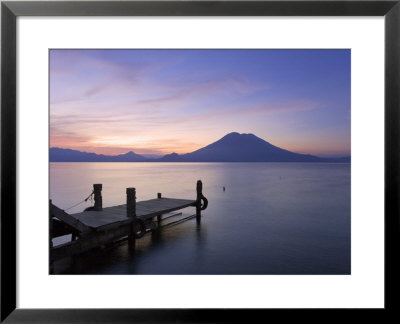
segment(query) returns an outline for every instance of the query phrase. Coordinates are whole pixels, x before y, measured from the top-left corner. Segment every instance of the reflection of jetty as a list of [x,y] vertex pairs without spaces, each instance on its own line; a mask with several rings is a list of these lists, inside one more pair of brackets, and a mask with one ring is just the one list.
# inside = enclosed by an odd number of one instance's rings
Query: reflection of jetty
[[[67,213],[50,202],[50,265],[52,266],[53,261],[87,251],[93,248],[108,244],[126,237],[128,240],[130,249],[134,250],[136,238],[142,238],[145,233],[150,231],[155,232],[162,228],[162,223],[163,215],[188,207],[192,206],[196,208],[196,216],[197,222],[200,222],[201,216],[201,210],[207,209],[207,200],[202,193],[202,183],[199,179],[196,186],[197,196],[196,200],[177,199],[169,198],[162,198],[160,192],[155,199],[145,201],[136,202],[136,192],[135,188],[126,188],[126,204],[104,208],[102,207],[101,184],[93,184],[94,206],[80,213],[72,214]],[[72,241],[58,246],[53,246],[52,242],[52,238],[68,234],[72,234]]]

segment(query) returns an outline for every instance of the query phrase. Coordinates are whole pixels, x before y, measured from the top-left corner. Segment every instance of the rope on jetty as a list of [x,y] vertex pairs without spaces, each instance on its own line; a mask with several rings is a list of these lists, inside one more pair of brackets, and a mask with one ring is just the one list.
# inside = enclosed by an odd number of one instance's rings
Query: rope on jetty
[[66,211],[75,207],[83,203],[83,202],[87,202],[87,200],[91,199],[89,200],[93,201],[93,198],[92,197],[94,193],[94,189],[89,195],[89,196],[80,202],[64,210],[65,211]]

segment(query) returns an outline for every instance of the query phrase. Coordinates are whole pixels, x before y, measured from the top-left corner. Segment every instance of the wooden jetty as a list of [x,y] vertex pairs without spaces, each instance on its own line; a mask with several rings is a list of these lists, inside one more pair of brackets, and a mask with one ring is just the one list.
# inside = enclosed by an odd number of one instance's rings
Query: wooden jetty
[[[135,241],[149,231],[159,231],[162,227],[161,222],[164,215],[191,206],[196,208],[196,219],[199,223],[201,219],[201,211],[207,208],[208,202],[202,193],[202,182],[199,180],[196,187],[197,195],[195,200],[168,198],[163,198],[159,192],[157,198],[145,201],[136,202],[136,192],[135,188],[126,188],[126,204],[103,208],[102,203],[102,184],[93,184],[94,206],[87,209],[80,213],[70,214],[54,205],[50,199],[49,207],[49,225],[50,265],[51,269],[53,262],[59,259],[81,253],[97,247],[127,238],[131,250],[135,250]],[[52,238],[72,233],[72,239],[70,242],[53,247]]]

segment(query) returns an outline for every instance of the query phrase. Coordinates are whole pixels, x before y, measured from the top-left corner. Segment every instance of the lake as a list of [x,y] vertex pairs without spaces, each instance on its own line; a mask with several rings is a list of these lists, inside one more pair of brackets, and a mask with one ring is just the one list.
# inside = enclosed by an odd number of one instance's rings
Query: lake
[[[159,191],[164,197],[196,199],[196,180],[203,180],[203,193],[209,201],[208,208],[202,212],[201,224],[197,225],[195,219],[164,229],[158,237],[153,237],[149,234],[136,241],[136,254],[131,254],[125,242],[113,247],[90,251],[74,259],[55,262],[55,273],[70,274],[351,274],[351,229],[350,164],[330,163],[50,163],[50,197],[55,205],[65,210],[81,201],[90,194],[94,183],[103,183],[103,207],[126,203],[126,187],[136,187],[137,201],[156,198]],[[69,213],[76,213],[91,205],[90,200],[68,210]],[[183,216],[194,214],[195,208],[183,209]]]

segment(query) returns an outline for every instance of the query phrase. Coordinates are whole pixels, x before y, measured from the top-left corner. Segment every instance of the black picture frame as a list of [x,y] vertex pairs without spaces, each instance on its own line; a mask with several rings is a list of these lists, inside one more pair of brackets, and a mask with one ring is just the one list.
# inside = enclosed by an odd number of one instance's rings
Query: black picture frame
[[[284,1],[270,1],[99,1],[2,1],[1,6],[1,321],[8,323],[96,323],[189,322],[217,322],[258,321],[257,318],[271,320],[268,316],[286,311],[294,312],[298,318],[303,317],[308,320],[315,316],[321,320],[329,312],[329,317],[345,320],[342,315],[351,313],[382,321],[382,316],[393,315],[399,306],[399,256],[400,208],[399,181],[400,143],[399,138],[400,110],[400,0],[390,1]],[[231,309],[73,309],[16,309],[16,277],[16,165],[17,161],[16,150],[17,127],[16,122],[16,19],[20,16],[385,16],[385,308],[372,310],[311,310]]]

